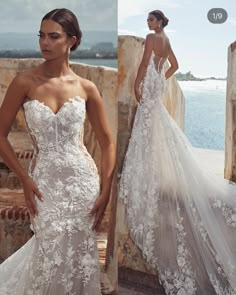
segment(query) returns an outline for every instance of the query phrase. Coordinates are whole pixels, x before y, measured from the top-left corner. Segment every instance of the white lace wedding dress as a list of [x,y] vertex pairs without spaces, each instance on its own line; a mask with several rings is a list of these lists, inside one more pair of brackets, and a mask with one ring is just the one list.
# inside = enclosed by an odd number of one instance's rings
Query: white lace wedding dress
[[154,63],[154,54],[152,54],[143,83],[142,99],[137,109],[119,186],[119,196],[126,205],[127,220],[131,236],[136,244],[141,250],[149,265],[159,271],[160,282],[164,285],[166,294],[188,295],[227,295],[236,294],[236,185],[218,177],[206,171],[205,167],[202,167],[194,153],[192,147],[183,133],[168,113],[162,102],[162,98],[164,87],[164,79],[163,60],[158,63]]
[[0,295],[100,295],[100,277],[98,256],[95,233],[92,229],[93,218],[89,218],[88,214],[93,206],[95,200],[99,193],[99,178],[95,164],[83,143],[83,126],[85,118],[85,100],[78,96],[67,101],[56,114],[48,107],[37,100],[29,100],[24,103],[23,107],[28,129],[34,144],[34,156],[31,162],[29,173],[36,183],[44,198],[44,203],[36,199],[39,215],[31,219],[34,236],[22,247],[0,265]]

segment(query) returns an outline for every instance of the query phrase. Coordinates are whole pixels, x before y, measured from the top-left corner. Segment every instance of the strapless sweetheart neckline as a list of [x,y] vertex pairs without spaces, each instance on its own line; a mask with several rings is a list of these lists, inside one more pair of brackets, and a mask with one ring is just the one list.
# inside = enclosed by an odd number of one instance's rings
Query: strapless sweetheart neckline
[[45,104],[45,102],[40,101],[37,99],[31,99],[31,98],[27,101],[23,103],[23,106],[29,103],[33,103],[31,102],[37,103],[41,105],[45,108],[49,110],[53,115],[54,113],[54,116],[57,116],[65,106],[78,100],[82,102],[86,103],[86,99],[83,98],[77,95],[78,96],[72,97],[67,99],[58,110],[57,112],[54,112],[49,106]]

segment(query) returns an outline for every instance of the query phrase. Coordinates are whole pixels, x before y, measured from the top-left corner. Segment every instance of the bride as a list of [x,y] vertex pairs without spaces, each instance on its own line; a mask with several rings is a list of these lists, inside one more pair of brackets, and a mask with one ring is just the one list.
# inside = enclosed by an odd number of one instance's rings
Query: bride
[[[10,169],[14,171],[21,181],[26,203],[30,213],[31,227],[35,233],[27,243],[0,265],[0,295],[16,295],[101,295],[100,280],[100,272],[95,232],[102,220],[109,198],[115,163],[115,146],[106,119],[100,95],[97,88],[92,82],[77,75],[71,69],[69,63],[69,53],[79,46],[82,35],[76,16],[68,9],[62,8],[52,10],[45,15],[42,20],[39,33],[39,42],[42,55],[45,61],[39,65],[17,76],[8,88],[5,98],[0,109],[0,154],[3,159]],[[7,137],[18,111],[22,107],[26,122],[27,130],[32,139],[34,147],[34,153],[28,173],[21,168]],[[95,163],[83,143],[83,129],[86,113],[101,148],[101,180],[99,176]]]
[[[126,206],[127,220],[131,236],[150,266],[158,271],[160,281],[164,286],[166,294],[179,294],[216,295],[236,294],[236,185],[213,175],[201,167],[188,140],[167,111],[162,102],[165,79],[169,78],[178,68],[178,63],[171,47],[169,40],[162,29],[168,24],[168,20],[161,11],[155,10],[148,14],[148,25],[150,30],[155,30],[154,34],[147,35],[143,57],[138,72],[134,87],[137,100],[139,102],[125,159],[119,187],[119,196]],[[165,73],[163,65],[168,58],[171,66]]]

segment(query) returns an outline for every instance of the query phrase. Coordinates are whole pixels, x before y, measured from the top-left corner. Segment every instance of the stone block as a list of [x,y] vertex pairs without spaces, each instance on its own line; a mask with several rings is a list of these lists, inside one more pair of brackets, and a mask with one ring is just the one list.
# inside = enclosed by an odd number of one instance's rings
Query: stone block
[[30,220],[28,211],[25,204],[23,190],[18,190],[0,189],[0,263],[3,261],[17,250],[26,243],[33,234],[30,228]]

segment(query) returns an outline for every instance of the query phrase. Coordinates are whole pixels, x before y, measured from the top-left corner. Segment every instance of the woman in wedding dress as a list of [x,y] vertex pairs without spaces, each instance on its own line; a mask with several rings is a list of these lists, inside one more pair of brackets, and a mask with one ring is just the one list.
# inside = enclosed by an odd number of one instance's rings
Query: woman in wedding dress
[[[80,43],[82,33],[76,18],[72,12],[66,9],[55,9],[44,16],[42,20],[39,35],[40,48],[45,62],[17,76],[10,85],[8,89],[0,110],[0,155],[8,166],[20,179],[24,192],[26,203],[30,213],[31,225],[34,235],[26,244],[0,265],[0,294],[9,295],[37,295],[96,295],[101,294],[99,266],[95,232],[101,221],[108,202],[115,163],[115,150],[113,140],[105,117],[100,95],[95,85],[91,82],[76,75],[69,67],[69,52],[76,49]],[[23,108],[28,131],[34,144],[34,155],[30,165],[28,174],[22,169],[10,144],[7,137],[19,108]],[[102,157],[101,161],[102,175],[100,183],[96,165],[83,143],[83,124],[85,119],[86,111],[90,122],[100,144]]]
[[[124,162],[119,187],[119,196],[126,206],[127,221],[132,239],[140,249],[149,266],[158,271],[160,281],[164,286],[166,294],[191,295],[221,295],[236,294],[236,185],[209,173],[198,161],[188,140],[167,111],[162,102],[165,79],[169,78],[178,68],[177,60],[171,48],[170,42],[162,29],[169,23],[162,11],[157,10],[151,12],[148,16],[148,23],[150,30],[155,30],[154,34],[147,35],[144,52],[135,83],[135,94],[139,103],[137,108],[131,136]],[[171,65],[165,73],[163,65],[167,58]]]

